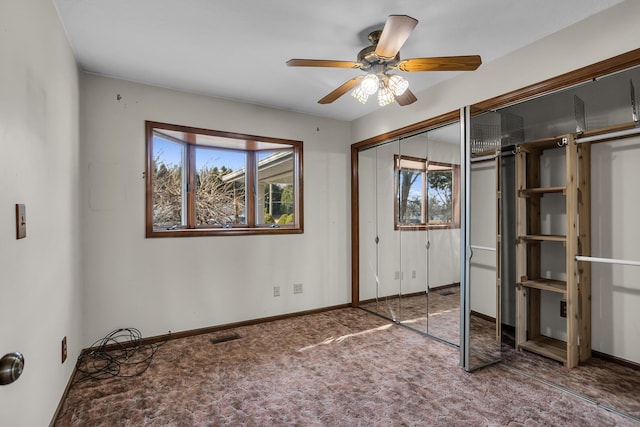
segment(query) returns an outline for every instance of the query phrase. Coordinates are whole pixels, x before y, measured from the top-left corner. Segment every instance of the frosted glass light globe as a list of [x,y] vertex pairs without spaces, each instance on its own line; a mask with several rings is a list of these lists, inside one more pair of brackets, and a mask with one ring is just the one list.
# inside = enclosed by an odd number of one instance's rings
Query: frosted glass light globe
[[362,90],[369,95],[373,94],[378,90],[379,86],[379,78],[374,74],[368,74],[363,80],[360,86],[361,86]]
[[380,106],[385,106],[389,104],[394,102],[395,99],[393,94],[389,88],[385,85],[386,86],[381,86],[378,92],[378,102]]
[[408,89],[409,83],[408,81],[400,76],[396,75],[392,75],[389,79],[389,84],[388,82],[389,87],[394,94],[394,95],[399,96],[401,95]]
[[365,104],[368,98],[369,94],[365,92],[362,88],[362,84],[357,87],[352,91],[351,95],[356,99],[363,104]]

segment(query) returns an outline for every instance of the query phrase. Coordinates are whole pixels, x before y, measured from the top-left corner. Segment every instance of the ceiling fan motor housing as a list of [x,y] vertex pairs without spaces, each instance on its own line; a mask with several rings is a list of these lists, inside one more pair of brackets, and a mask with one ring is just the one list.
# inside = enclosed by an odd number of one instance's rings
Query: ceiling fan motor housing
[[366,47],[359,52],[357,56],[357,61],[363,65],[359,68],[366,71],[379,64],[383,64],[386,66],[381,70],[376,70],[377,73],[384,73],[387,67],[394,67],[400,60],[400,53],[398,52],[393,59],[385,59],[378,56],[375,52],[382,30],[376,30],[369,34],[368,38],[372,45]]

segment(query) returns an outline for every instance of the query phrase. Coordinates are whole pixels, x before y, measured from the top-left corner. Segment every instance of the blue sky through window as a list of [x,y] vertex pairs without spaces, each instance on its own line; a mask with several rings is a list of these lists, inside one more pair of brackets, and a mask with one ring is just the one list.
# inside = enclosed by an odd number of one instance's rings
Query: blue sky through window
[[180,165],[182,160],[182,155],[183,145],[174,142],[167,139],[156,136],[153,137],[153,158],[159,158],[163,163],[169,167],[175,165]]
[[[196,170],[206,166],[213,168],[217,166],[219,168],[224,166],[235,171],[245,167],[245,161],[246,157],[244,152],[204,147],[198,147],[196,151]],[[153,158],[158,157],[166,166],[176,165],[180,165],[182,161],[182,153],[185,145],[180,144],[159,136],[154,136],[153,141]]]
[[196,170],[200,170],[205,167],[213,168],[216,167],[219,169],[223,166],[234,171],[245,168],[246,158],[246,153],[230,150],[226,150],[204,147],[198,147],[196,150]]

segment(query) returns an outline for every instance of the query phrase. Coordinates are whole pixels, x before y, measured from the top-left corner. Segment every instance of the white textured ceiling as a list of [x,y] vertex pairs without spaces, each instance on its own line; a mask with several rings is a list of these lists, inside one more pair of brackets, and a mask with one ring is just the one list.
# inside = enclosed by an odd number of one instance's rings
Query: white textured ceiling
[[[290,58],[355,60],[358,51],[369,44],[366,37],[370,31],[381,28],[389,14],[406,14],[418,19],[419,23],[401,50],[401,58],[479,54],[486,63],[621,2],[617,0],[330,0],[313,2],[298,0],[54,0],[80,68],[85,71],[180,90],[350,121],[380,108],[411,108],[394,105],[379,108],[373,98],[364,106],[347,94],[331,104],[321,105],[316,101],[363,71],[348,69],[286,67],[285,62]],[[415,94],[440,81],[455,76],[454,72],[403,73]]]

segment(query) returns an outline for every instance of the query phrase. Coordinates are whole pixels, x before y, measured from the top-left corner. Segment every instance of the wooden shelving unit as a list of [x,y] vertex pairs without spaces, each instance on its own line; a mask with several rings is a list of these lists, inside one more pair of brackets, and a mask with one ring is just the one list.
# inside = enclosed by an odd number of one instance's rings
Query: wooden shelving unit
[[[576,261],[576,255],[588,255],[590,251],[589,231],[590,227],[590,171],[590,145],[576,143],[572,134],[559,137],[549,138],[524,143],[518,146],[516,157],[516,188],[517,192],[516,211],[517,242],[516,249],[516,274],[519,279],[516,285],[516,348],[529,351],[560,361],[568,367],[574,367],[591,356],[590,266]],[[541,335],[541,297],[543,291],[563,294],[567,306],[566,329],[567,342]],[[566,235],[541,234],[541,199],[545,194],[564,194],[566,225]],[[544,151],[552,149],[563,150],[566,169],[564,186],[540,187],[540,159]],[[566,265],[566,281],[541,277],[541,248],[543,242],[561,242],[565,251]]]
[[533,188],[528,188],[520,191],[519,194],[520,197],[527,197],[555,193],[561,193],[566,194],[566,189],[565,185],[560,187],[555,187]]

